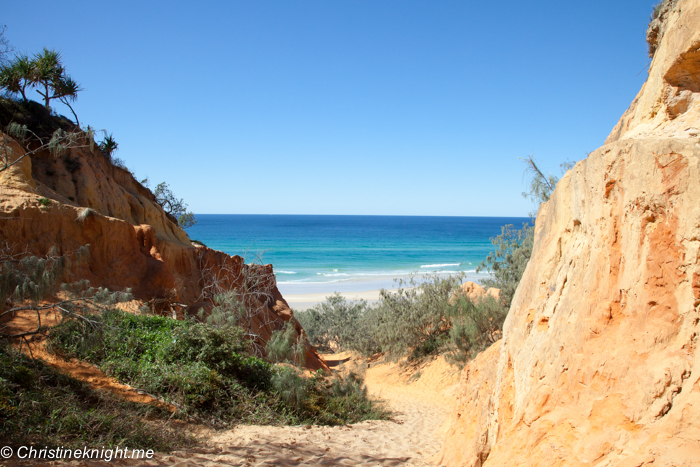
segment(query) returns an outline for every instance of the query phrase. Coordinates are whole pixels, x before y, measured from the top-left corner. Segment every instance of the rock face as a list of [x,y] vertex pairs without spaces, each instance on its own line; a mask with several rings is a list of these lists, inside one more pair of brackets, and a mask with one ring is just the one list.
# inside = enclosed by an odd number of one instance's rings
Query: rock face
[[[236,288],[246,292],[239,297],[251,311],[247,324],[250,331],[259,336],[257,344],[262,346],[274,330],[291,320],[301,338],[305,337],[289,306],[279,292],[271,265],[246,265],[242,258],[192,244],[185,233],[156,203],[152,193],[139,184],[128,171],[113,166],[97,151],[86,147],[72,149],[69,154],[56,158],[46,151],[26,157],[0,175],[0,246],[18,252],[25,251],[42,257],[55,247],[60,255],[69,255],[84,245],[89,245],[89,261],[72,269],[65,281],[89,280],[92,286],[100,286],[115,290],[131,288],[136,298],[150,302],[156,310],[181,317],[189,310],[210,309],[213,292]],[[312,346],[307,343],[306,365],[311,369],[328,368]],[[0,137],[13,151],[15,157],[25,153],[16,141],[0,132]],[[41,205],[40,198],[52,200],[46,207]]]
[[465,367],[460,384],[460,394],[443,451],[443,462],[449,466],[514,465],[529,466],[572,465],[669,466],[698,465],[700,457],[700,355],[697,350],[700,321],[700,147],[696,128],[700,128],[700,0],[679,0],[666,14],[667,24],[650,69],[648,81],[603,146],[573,168],[560,181],[549,202],[541,206],[537,219],[533,253],[504,326],[504,338]]

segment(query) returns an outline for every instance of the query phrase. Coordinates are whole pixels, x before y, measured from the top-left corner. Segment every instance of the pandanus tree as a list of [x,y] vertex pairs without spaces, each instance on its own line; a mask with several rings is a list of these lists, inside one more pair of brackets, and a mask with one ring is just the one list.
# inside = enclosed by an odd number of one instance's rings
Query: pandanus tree
[[27,55],[17,55],[14,60],[0,70],[0,87],[4,88],[11,94],[21,94],[23,99],[27,101],[26,91],[33,86],[32,74],[32,61]]
[[27,89],[34,88],[41,96],[47,109],[50,109],[50,101],[56,99],[69,107],[79,125],[78,118],[70,103],[75,101],[78,93],[81,89],[79,84],[68,75],[63,65],[60,53],[52,49],[44,48],[41,52],[34,55],[31,59],[26,55],[21,54],[16,56],[14,60],[0,69],[0,87],[4,88],[11,94],[20,94],[25,101],[27,100]]

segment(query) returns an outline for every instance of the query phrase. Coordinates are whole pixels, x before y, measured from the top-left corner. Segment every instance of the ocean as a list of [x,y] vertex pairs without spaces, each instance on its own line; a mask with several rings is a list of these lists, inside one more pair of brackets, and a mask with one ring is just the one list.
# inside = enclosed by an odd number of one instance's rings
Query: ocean
[[244,257],[246,261],[273,265],[280,291],[284,294],[355,292],[396,287],[395,279],[407,279],[411,273],[420,275],[428,273],[453,274],[464,272],[471,281],[486,277],[485,273],[476,274],[476,268],[494,248],[489,238],[500,234],[502,225],[512,224],[519,228],[530,218],[386,216],[287,215],[235,215],[197,214],[197,224],[187,230],[190,238],[199,240],[211,248]]

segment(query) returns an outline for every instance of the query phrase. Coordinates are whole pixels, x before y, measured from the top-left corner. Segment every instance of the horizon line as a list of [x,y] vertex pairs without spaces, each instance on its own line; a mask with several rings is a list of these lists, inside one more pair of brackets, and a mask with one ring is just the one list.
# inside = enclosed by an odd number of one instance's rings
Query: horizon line
[[268,213],[253,214],[249,213],[192,213],[196,216],[201,215],[221,215],[244,216],[329,216],[362,217],[461,217],[484,218],[515,218],[532,219],[532,216],[495,215],[490,216],[476,215],[435,215],[413,214],[290,214],[276,213],[272,214]]

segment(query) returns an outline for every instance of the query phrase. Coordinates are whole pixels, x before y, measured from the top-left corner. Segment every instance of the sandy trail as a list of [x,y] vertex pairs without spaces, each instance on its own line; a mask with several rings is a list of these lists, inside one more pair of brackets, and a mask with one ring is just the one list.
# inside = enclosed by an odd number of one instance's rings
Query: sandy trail
[[[435,465],[442,442],[442,434],[454,403],[457,373],[440,357],[421,369],[420,378],[408,381],[413,372],[402,371],[398,365],[392,364],[371,365],[366,374],[366,382],[371,395],[383,398],[395,413],[395,421],[368,421],[348,426],[333,427],[313,426],[283,427],[255,426],[241,426],[228,430],[203,434],[209,439],[208,447],[175,452],[171,454],[158,454],[150,461],[120,461],[118,465],[183,466],[201,467],[224,465],[247,466],[329,466],[333,465],[362,466],[418,466]],[[79,465],[92,466],[102,465],[95,462],[84,462]]]
[[[202,428],[200,434],[206,441],[206,447],[173,452],[169,454],[157,453],[152,460],[112,460],[110,464],[160,466],[214,466],[223,465],[246,466],[321,466],[325,465],[380,466],[416,466],[435,465],[448,419],[454,404],[458,378],[458,372],[441,357],[418,368],[409,368],[391,363],[370,363],[364,376],[370,396],[383,399],[394,413],[393,421],[369,421],[340,427],[312,426],[282,427],[260,426],[239,426],[230,430],[218,431]],[[65,361],[46,352],[42,340],[31,343],[33,355],[66,372],[98,389],[109,390],[128,400],[145,403],[160,403],[151,397],[112,379],[93,366],[83,362]],[[25,313],[14,316],[6,330],[15,332],[35,329],[38,323],[35,314]],[[358,361],[348,354],[328,356],[329,363],[344,362],[333,368],[342,371],[356,369]],[[105,461],[92,460],[67,462],[72,465],[104,467]],[[46,313],[42,318],[42,324],[54,325],[57,318]],[[31,465],[51,465],[38,462]]]

